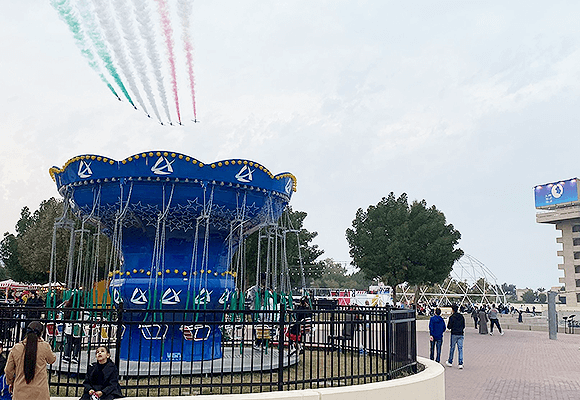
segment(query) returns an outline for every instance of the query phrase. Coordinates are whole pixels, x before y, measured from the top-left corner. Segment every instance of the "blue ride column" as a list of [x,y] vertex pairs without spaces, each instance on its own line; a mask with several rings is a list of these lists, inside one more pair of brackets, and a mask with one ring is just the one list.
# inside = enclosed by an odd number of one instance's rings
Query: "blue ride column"
[[121,161],[95,155],[85,155],[72,158],[61,169],[54,167],[49,170],[62,196],[70,201],[80,216],[101,224],[112,239],[116,239],[121,249],[122,267],[111,273],[110,290],[115,303],[123,302],[127,322],[122,329],[121,359],[148,361],[197,361],[221,358],[221,332],[217,324],[224,315],[209,310],[223,310],[234,287],[234,274],[229,267],[240,240],[260,227],[277,222],[296,187],[294,175],[287,173],[274,175],[260,164],[247,160],[224,160],[208,165],[187,155],[163,151],[151,151],[134,155]]

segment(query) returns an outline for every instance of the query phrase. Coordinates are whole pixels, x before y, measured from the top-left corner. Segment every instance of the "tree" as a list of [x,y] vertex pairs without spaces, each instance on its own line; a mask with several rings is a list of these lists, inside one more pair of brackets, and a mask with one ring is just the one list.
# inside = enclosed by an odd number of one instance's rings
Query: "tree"
[[317,263],[320,270],[319,277],[312,279],[311,280],[308,286],[318,288],[332,288],[336,289],[341,288],[345,289],[366,290],[372,282],[360,271],[350,274],[348,273],[346,268],[342,264],[335,262],[332,258],[328,258]]
[[15,235],[6,232],[0,244],[0,258],[5,268],[6,272],[8,276],[15,276],[21,270],[20,265],[18,258],[17,239]]
[[503,283],[501,287],[502,287],[503,292],[507,295],[514,296],[516,295],[516,286],[513,284],[511,284]]
[[546,303],[547,297],[546,293],[544,292],[540,292],[542,293],[538,293],[538,302],[544,304]]
[[[62,201],[51,198],[47,200],[42,201],[38,209],[25,222],[21,224],[22,219],[17,225],[26,225],[25,232],[19,232],[17,239],[18,255],[21,270],[14,274],[15,279],[22,281],[41,283],[48,282],[49,277],[51,250],[52,252],[52,240],[54,224],[57,218],[61,216],[63,206]],[[59,232],[57,239],[61,239],[58,248],[62,250],[57,253],[59,260],[58,264],[64,265],[67,258],[67,250],[63,249],[68,246],[68,232]],[[61,276],[63,278],[64,268],[60,268]]]
[[[63,208],[63,201],[52,198],[42,202],[35,212],[31,213],[27,206],[22,208],[21,217],[15,227],[16,235],[5,233],[4,237],[0,244],[0,257],[6,268],[7,275],[17,281],[37,283],[47,283],[49,276],[52,248],[52,240],[55,221],[62,216]],[[55,246],[55,265],[56,279],[64,282],[68,263],[70,234],[70,229],[57,229]],[[92,254],[88,254],[95,249],[88,242],[94,240],[95,226],[85,226],[86,232],[83,239],[84,257],[84,268],[89,268],[87,263]],[[106,251],[105,247],[110,245],[110,241],[102,235],[100,242],[101,246],[98,264],[102,275],[104,268]],[[73,257],[74,262],[79,261],[78,254],[80,235],[77,235]],[[76,221],[78,228],[81,222]]]
[[522,299],[524,302],[525,303],[534,303],[536,300],[536,294],[530,289],[527,290],[527,291],[523,293],[522,298]]
[[370,278],[379,278],[388,285],[394,288],[405,281],[411,285],[431,285],[442,282],[450,273],[454,263],[464,254],[461,249],[455,247],[462,235],[450,224],[446,224],[445,215],[434,206],[428,208],[425,200],[415,201],[409,206],[405,192],[397,199],[392,191],[388,197],[384,198],[375,206],[370,206],[366,211],[359,209],[352,223],[353,228],[347,229],[346,234],[354,264]]

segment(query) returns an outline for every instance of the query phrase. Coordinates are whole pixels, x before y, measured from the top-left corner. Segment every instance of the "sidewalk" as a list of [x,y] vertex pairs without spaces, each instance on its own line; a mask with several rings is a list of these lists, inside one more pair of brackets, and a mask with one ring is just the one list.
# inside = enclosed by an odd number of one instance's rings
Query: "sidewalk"
[[[559,332],[556,340],[550,340],[547,332],[512,330],[504,330],[504,337],[494,330],[494,336],[478,334],[474,327],[467,327],[465,332],[464,351],[464,370],[457,369],[457,350],[455,354],[453,368],[446,367],[446,400],[518,400],[522,399],[529,400],[576,400],[580,399],[580,335],[567,335]],[[429,357],[429,333],[424,331],[417,331],[418,356]],[[444,337],[441,358],[442,363],[446,362],[449,352],[450,335],[448,330]]]

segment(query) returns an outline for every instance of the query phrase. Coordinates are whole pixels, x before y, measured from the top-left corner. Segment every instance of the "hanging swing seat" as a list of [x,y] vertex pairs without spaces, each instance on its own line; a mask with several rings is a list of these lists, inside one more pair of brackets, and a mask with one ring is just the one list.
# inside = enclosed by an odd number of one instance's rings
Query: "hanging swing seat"
[[267,325],[260,325],[255,327],[256,337],[258,339],[266,340],[268,341],[272,339],[272,327]]
[[285,335],[289,340],[291,344],[296,343],[296,348],[302,348],[304,343],[308,341],[307,336],[311,334],[313,330],[312,320],[309,316],[295,323],[290,325],[285,331]]

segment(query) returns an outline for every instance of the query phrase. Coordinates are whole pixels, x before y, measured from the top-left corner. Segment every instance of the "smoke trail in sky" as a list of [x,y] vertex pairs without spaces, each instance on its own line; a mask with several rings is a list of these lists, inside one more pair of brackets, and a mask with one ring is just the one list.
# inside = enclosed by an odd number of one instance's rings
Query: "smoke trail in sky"
[[166,0],[156,0],[158,4],[158,10],[160,15],[163,33],[165,37],[165,41],[168,53],[168,59],[170,66],[174,98],[177,112],[178,120],[181,124],[180,110],[179,105],[177,86],[175,63],[174,53],[173,32],[170,21],[168,8]]
[[192,10],[192,1],[188,0],[178,0],[178,12],[180,16],[182,28],[182,37],[186,55],[187,68],[190,86],[193,107],[194,119],[195,121],[197,119],[196,114],[195,89],[195,82],[193,70],[193,50],[192,41],[189,33],[190,31],[190,17]]
[[88,28],[87,33],[93,43],[97,53],[103,62],[107,70],[111,75],[131,105],[135,106],[112,61],[111,56],[108,51],[107,47],[100,34],[97,26],[86,0],[78,0],[77,5],[81,14],[84,25]]
[[146,68],[146,64],[141,52],[137,36],[135,33],[131,17],[132,12],[126,0],[114,0],[113,3],[116,9],[117,20],[121,27],[127,41],[127,45],[134,66],[149,101],[158,120],[161,122],[161,120],[153,92],[152,92],[150,83]]
[[151,64],[157,84],[158,91],[168,120],[171,124],[171,119],[163,79],[161,68],[161,63],[156,49],[154,32],[152,28],[151,20],[149,14],[149,10],[146,2],[142,0],[133,0],[136,14],[136,18],[138,22],[138,29],[145,41],[145,48],[147,56],[150,60]]
[[103,0],[94,0],[95,10],[106,39],[109,43],[115,56],[117,62],[125,77],[132,92],[143,110],[148,114],[148,112],[140,93],[139,89],[135,82],[131,67],[127,60],[124,48],[120,40],[121,35],[118,34],[114,21],[110,14],[107,2]]
[[78,19],[73,9],[70,5],[68,0],[50,0],[51,4],[57,11],[62,20],[67,24],[73,35],[75,42],[88,62],[90,67],[98,74],[101,79],[118,99],[120,100],[119,96],[103,74],[100,69],[100,65],[95,59],[94,55],[81,27]]

